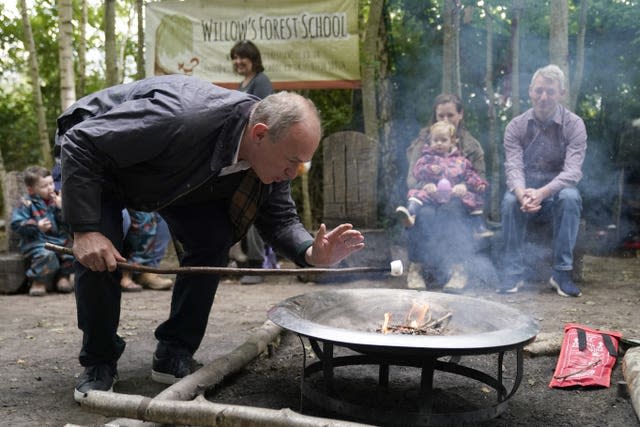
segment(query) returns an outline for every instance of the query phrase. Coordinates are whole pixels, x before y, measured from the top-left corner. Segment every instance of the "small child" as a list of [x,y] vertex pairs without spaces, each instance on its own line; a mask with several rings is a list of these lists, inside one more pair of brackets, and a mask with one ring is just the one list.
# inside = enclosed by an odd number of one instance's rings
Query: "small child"
[[455,136],[455,127],[447,122],[437,122],[430,127],[430,144],[423,147],[421,156],[416,163],[413,172],[417,182],[417,187],[408,191],[408,207],[401,206],[396,209],[398,217],[405,227],[412,227],[415,223],[415,218],[418,211],[425,203],[435,205],[448,204],[452,200],[452,196],[459,199],[467,209],[470,215],[476,215],[482,212],[483,202],[482,194],[486,191],[488,184],[480,175],[476,173],[471,164],[457,149],[457,142]]
[[24,180],[28,194],[22,197],[20,205],[12,210],[11,225],[12,230],[20,236],[19,247],[24,256],[29,259],[29,267],[26,274],[31,283],[28,295],[35,296],[41,296],[46,294],[47,284],[56,279],[56,291],[63,293],[72,292],[73,287],[69,279],[72,269],[73,255],[59,254],[44,248],[45,242],[67,247],[70,242],[70,234],[61,221],[61,196],[55,192],[53,178],[49,170],[39,166],[30,166],[23,172]]

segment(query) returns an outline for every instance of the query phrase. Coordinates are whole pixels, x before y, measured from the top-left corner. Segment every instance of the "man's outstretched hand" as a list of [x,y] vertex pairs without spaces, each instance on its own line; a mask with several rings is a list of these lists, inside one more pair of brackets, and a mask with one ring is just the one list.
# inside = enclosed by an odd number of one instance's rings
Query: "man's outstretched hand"
[[87,268],[93,271],[114,271],[117,267],[117,262],[126,262],[126,260],[113,245],[109,239],[99,232],[75,232],[73,248],[74,255],[79,262]]
[[327,233],[326,224],[321,224],[311,247],[308,248],[305,257],[306,261],[311,265],[319,267],[327,267],[337,263],[353,253],[358,251],[365,247],[364,236],[358,231],[353,229],[352,224],[342,224]]

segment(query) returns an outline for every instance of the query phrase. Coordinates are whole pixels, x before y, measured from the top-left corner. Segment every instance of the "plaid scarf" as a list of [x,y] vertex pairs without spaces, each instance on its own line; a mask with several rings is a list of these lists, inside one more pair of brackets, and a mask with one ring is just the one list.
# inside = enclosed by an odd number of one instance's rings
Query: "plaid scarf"
[[245,236],[249,228],[256,218],[258,211],[258,204],[261,199],[263,185],[253,170],[249,169],[238,186],[231,199],[228,212],[231,221],[234,228],[234,238],[237,242]]

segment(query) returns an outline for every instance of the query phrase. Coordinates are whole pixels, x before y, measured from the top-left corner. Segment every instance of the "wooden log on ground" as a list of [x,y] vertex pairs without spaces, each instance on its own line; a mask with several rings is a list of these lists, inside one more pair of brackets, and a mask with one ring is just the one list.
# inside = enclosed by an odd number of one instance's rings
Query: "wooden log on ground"
[[[240,370],[267,349],[269,344],[277,340],[282,329],[270,321],[266,321],[262,326],[252,333],[246,341],[230,353],[217,359],[159,393],[154,399],[146,398],[155,401],[167,400],[178,401],[185,401],[190,400],[219,384],[224,378]],[[138,420],[126,419],[117,419],[109,423],[108,426],[146,427],[159,426],[159,424],[143,422],[139,419],[151,419],[147,418],[134,417]],[[102,393],[100,407],[106,411],[113,406],[120,405],[121,398],[125,399],[130,395],[119,395],[115,393]],[[122,413],[109,413],[98,411],[106,415],[129,416]],[[95,392],[91,392],[86,395],[88,399]],[[84,406],[85,400],[80,403]]]
[[637,417],[640,419],[640,347],[633,347],[626,351],[622,365],[623,373],[631,401]]
[[536,338],[535,341],[529,344],[524,347],[524,353],[530,357],[543,356],[552,356],[559,355],[564,335],[562,332],[558,332],[556,333],[539,333]]
[[[201,397],[189,402],[151,399],[143,396],[118,394],[103,392],[91,392],[83,402],[83,406],[93,411],[109,416],[124,416],[130,418],[140,418],[157,423],[175,425],[193,425],[209,427],[244,427],[249,426],[272,427],[364,427],[365,425],[351,422],[301,415],[287,408],[278,410],[236,405],[218,404]],[[109,422],[109,426],[115,425]]]

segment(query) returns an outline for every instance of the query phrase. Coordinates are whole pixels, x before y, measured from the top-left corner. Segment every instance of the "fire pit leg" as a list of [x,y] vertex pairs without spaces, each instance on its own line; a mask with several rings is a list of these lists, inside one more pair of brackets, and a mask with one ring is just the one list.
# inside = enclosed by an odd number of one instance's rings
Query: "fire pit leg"
[[420,390],[421,402],[419,410],[421,414],[429,419],[432,413],[433,401],[433,382],[435,366],[435,359],[429,358],[422,364]]
[[379,385],[382,387],[388,388],[389,382],[389,364],[387,363],[380,363],[379,368]]
[[323,372],[325,383],[326,393],[330,396],[334,395],[333,378],[334,377],[333,354],[334,347],[332,342],[323,341],[323,358],[322,360]]

